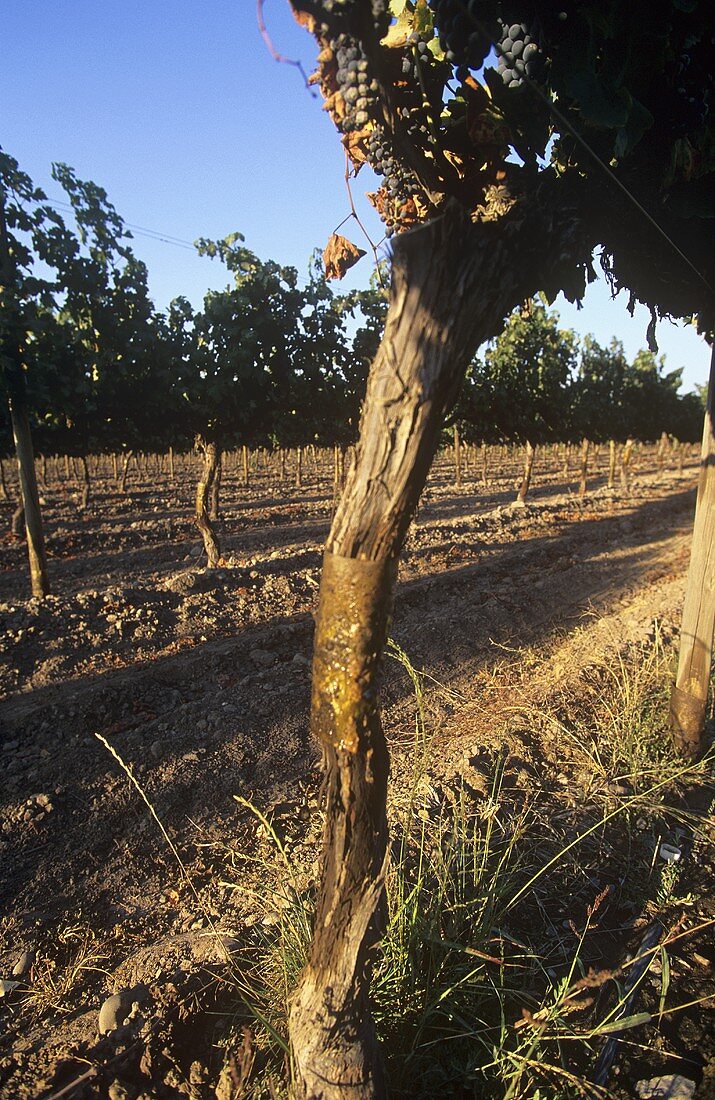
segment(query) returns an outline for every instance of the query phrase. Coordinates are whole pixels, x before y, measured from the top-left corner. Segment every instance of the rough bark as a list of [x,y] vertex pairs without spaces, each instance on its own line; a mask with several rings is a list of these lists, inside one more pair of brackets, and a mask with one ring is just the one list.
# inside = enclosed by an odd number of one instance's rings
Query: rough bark
[[296,469],[295,484],[296,488],[302,488],[303,456],[303,449],[299,446],[296,451]]
[[215,442],[205,440],[201,437],[197,437],[195,445],[197,450],[203,457],[203,467],[197,486],[195,502],[195,522],[201,534],[207,556],[207,563],[209,568],[217,568],[220,558],[220,549],[218,540],[210,519],[208,506],[217,469],[218,459],[218,449]]
[[523,474],[521,484],[515,502],[518,505],[524,505],[530,487],[536,450],[536,446],[527,440],[525,445],[524,464]]
[[671,728],[676,746],[688,757],[697,758],[704,750],[704,734],[707,700],[711,669],[713,634],[715,623],[715,428],[713,421],[715,394],[715,345],[712,354],[702,441],[701,460],[690,561],[682,619],[678,668],[670,703]]
[[247,445],[243,445],[242,448],[243,481],[244,487],[248,488],[250,479],[249,466],[249,454]]
[[216,446],[216,462],[210,486],[209,499],[209,518],[212,524],[218,523],[220,517],[220,489],[223,466],[223,455],[221,449]]
[[486,488],[488,485],[488,461],[487,446],[485,442],[482,442],[481,447],[481,458],[482,480],[482,485]]
[[168,454],[169,476],[172,484],[175,480],[175,475],[174,454],[173,447],[169,446]]
[[[394,246],[391,296],[384,335],[369,375],[357,451],[331,526],[316,630],[311,723],[324,748],[327,799],[322,876],[310,956],[290,1005],[289,1027],[298,1100],[376,1100],[387,1093],[367,999],[368,954],[380,933],[379,908],[387,832],[385,798],[389,761],[377,705],[377,684],[399,553],[435,452],[445,414],[453,403],[465,370],[479,344],[499,331],[503,317],[541,280],[546,239],[553,248],[554,222],[538,218],[538,203],[518,215],[521,264],[514,265],[510,220],[473,229],[459,212],[450,208],[442,218],[398,238]],[[574,245],[573,222],[556,235],[564,252]],[[523,220],[528,214],[537,222],[527,230]],[[532,262],[523,263],[524,247]]]

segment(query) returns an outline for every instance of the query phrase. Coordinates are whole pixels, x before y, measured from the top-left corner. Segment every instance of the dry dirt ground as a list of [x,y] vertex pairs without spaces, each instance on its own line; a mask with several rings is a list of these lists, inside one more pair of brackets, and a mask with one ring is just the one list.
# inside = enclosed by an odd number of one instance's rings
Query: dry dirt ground
[[[0,750],[3,778],[0,814],[0,977],[8,982],[25,951],[24,972],[0,1002],[0,1096],[5,1097],[212,1097],[221,1068],[231,1000],[219,980],[228,956],[257,926],[270,930],[285,903],[278,883],[273,905],[255,888],[256,870],[244,857],[260,850],[267,830],[240,799],[248,800],[272,821],[305,885],[314,876],[320,833],[318,757],[308,731],[310,654],[321,550],[332,510],[330,471],[307,468],[301,490],[259,469],[246,490],[236,469],[223,473],[221,531],[224,568],[205,572],[191,513],[194,471],[184,463],[174,481],[133,477],[125,496],[106,478],[96,480],[88,511],[79,513],[77,486],[61,481],[43,488],[53,595],[41,602],[28,598],[23,544],[3,536],[0,575]],[[516,467],[482,487],[471,469],[457,490],[446,458],[436,464],[403,558],[392,636],[416,667],[435,679],[429,702],[435,749],[427,774],[435,798],[468,781],[476,799],[485,780],[479,762],[503,754],[509,784],[527,790],[536,776],[562,800],[564,815],[579,809],[567,795],[579,756],[546,725],[527,729],[520,707],[535,707],[558,691],[575,691],[603,656],[643,644],[657,630],[666,640],[676,632],[689,553],[696,469],[692,456],[684,471],[636,468],[631,496],[607,490],[602,469],[582,502],[557,471],[538,469],[526,508],[512,508]],[[415,698],[400,663],[386,662],[385,723],[393,753],[393,800],[410,772]],[[669,1033],[668,1042],[698,1058],[681,1072],[706,1079],[713,1059],[712,1018],[703,1007],[689,1017],[689,1034]],[[128,993],[133,1017],[117,1032],[98,1038],[98,1008],[111,992]],[[712,939],[682,969],[683,980],[712,995]],[[555,925],[586,904],[585,899],[553,899]],[[635,908],[626,926],[639,927]]]

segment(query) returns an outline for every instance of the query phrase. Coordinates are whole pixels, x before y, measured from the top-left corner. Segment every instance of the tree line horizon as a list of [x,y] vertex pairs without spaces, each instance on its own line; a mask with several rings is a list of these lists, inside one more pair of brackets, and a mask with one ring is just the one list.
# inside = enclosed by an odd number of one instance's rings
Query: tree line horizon
[[[20,277],[17,294],[24,334],[22,364],[25,399],[37,454],[82,456],[111,451],[192,450],[197,437],[227,449],[239,446],[349,445],[356,440],[368,369],[381,339],[388,297],[375,275],[366,289],[334,294],[317,250],[310,259],[305,287],[299,288],[297,269],[255,256],[238,232],[218,241],[198,240],[197,251],[222,263],[231,282],[222,290],[208,290],[199,309],[179,295],[162,312],[149,296],[147,268],[126,243],[131,235],[100,186],[79,180],[68,166],[54,163],[52,173],[72,204],[75,226],[69,226],[7,153],[0,153],[0,171],[7,228]],[[560,328],[558,313],[537,298],[528,300],[507,319],[504,331],[474,358],[449,424],[458,424],[464,440],[490,443],[655,440],[665,433],[687,443],[699,440],[704,394],[680,393],[683,369],[666,370],[665,358],[643,348],[630,362],[616,336],[604,347],[592,336]],[[4,355],[0,379],[4,392],[0,420],[0,453],[7,458],[14,449],[7,401],[13,385],[12,366]]]

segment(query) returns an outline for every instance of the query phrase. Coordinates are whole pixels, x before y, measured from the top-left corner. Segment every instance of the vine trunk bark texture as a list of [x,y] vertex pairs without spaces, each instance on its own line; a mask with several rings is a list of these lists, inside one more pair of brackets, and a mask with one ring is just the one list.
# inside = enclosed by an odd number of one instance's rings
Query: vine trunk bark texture
[[209,517],[212,524],[217,523],[220,518],[220,489],[223,466],[223,455],[221,449],[217,447],[215,468],[210,488],[209,499]]
[[[289,1026],[298,1100],[378,1100],[386,1095],[385,1078],[368,1001],[368,963],[380,933],[387,834],[386,795],[389,760],[378,709],[378,681],[401,547],[431,464],[445,416],[454,401],[465,370],[479,344],[498,332],[504,316],[530,293],[542,273],[545,241],[553,245],[554,220],[535,217],[536,204],[526,208],[537,223],[525,231],[526,213],[474,228],[459,210],[450,208],[440,219],[400,236],[394,245],[391,294],[384,335],[369,375],[357,450],[333,520],[327,544],[315,638],[311,725],[324,750],[326,805],[322,875],[309,959],[290,1003]],[[531,253],[531,264],[513,264],[513,225],[518,225],[520,249]],[[563,225],[556,254],[574,245],[573,222]]]
[[212,441],[206,441],[197,436],[196,443],[196,449],[203,457],[203,468],[197,485],[195,503],[195,522],[201,534],[208,559],[207,563],[209,568],[217,568],[220,558],[220,547],[209,514],[209,506],[218,466],[218,449],[216,443]]
[[522,479],[515,503],[519,505],[524,505],[530,487],[536,451],[536,446],[527,440],[525,446],[524,468]]

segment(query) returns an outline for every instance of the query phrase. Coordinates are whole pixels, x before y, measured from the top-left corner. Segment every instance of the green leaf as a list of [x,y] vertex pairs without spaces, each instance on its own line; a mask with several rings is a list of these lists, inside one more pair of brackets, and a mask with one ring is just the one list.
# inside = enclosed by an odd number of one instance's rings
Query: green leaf
[[616,1033],[651,1022],[653,1017],[650,1013],[645,1012],[641,1012],[601,1026],[597,1030],[599,1035]]
[[626,125],[620,128],[617,134],[614,149],[616,157],[620,159],[628,155],[654,123],[653,115],[637,99],[632,101]]
[[609,93],[603,86],[594,70],[583,70],[573,74],[569,82],[569,91],[578,104],[584,119],[596,126],[611,129],[625,127],[628,117],[627,93],[622,89],[614,93]]

